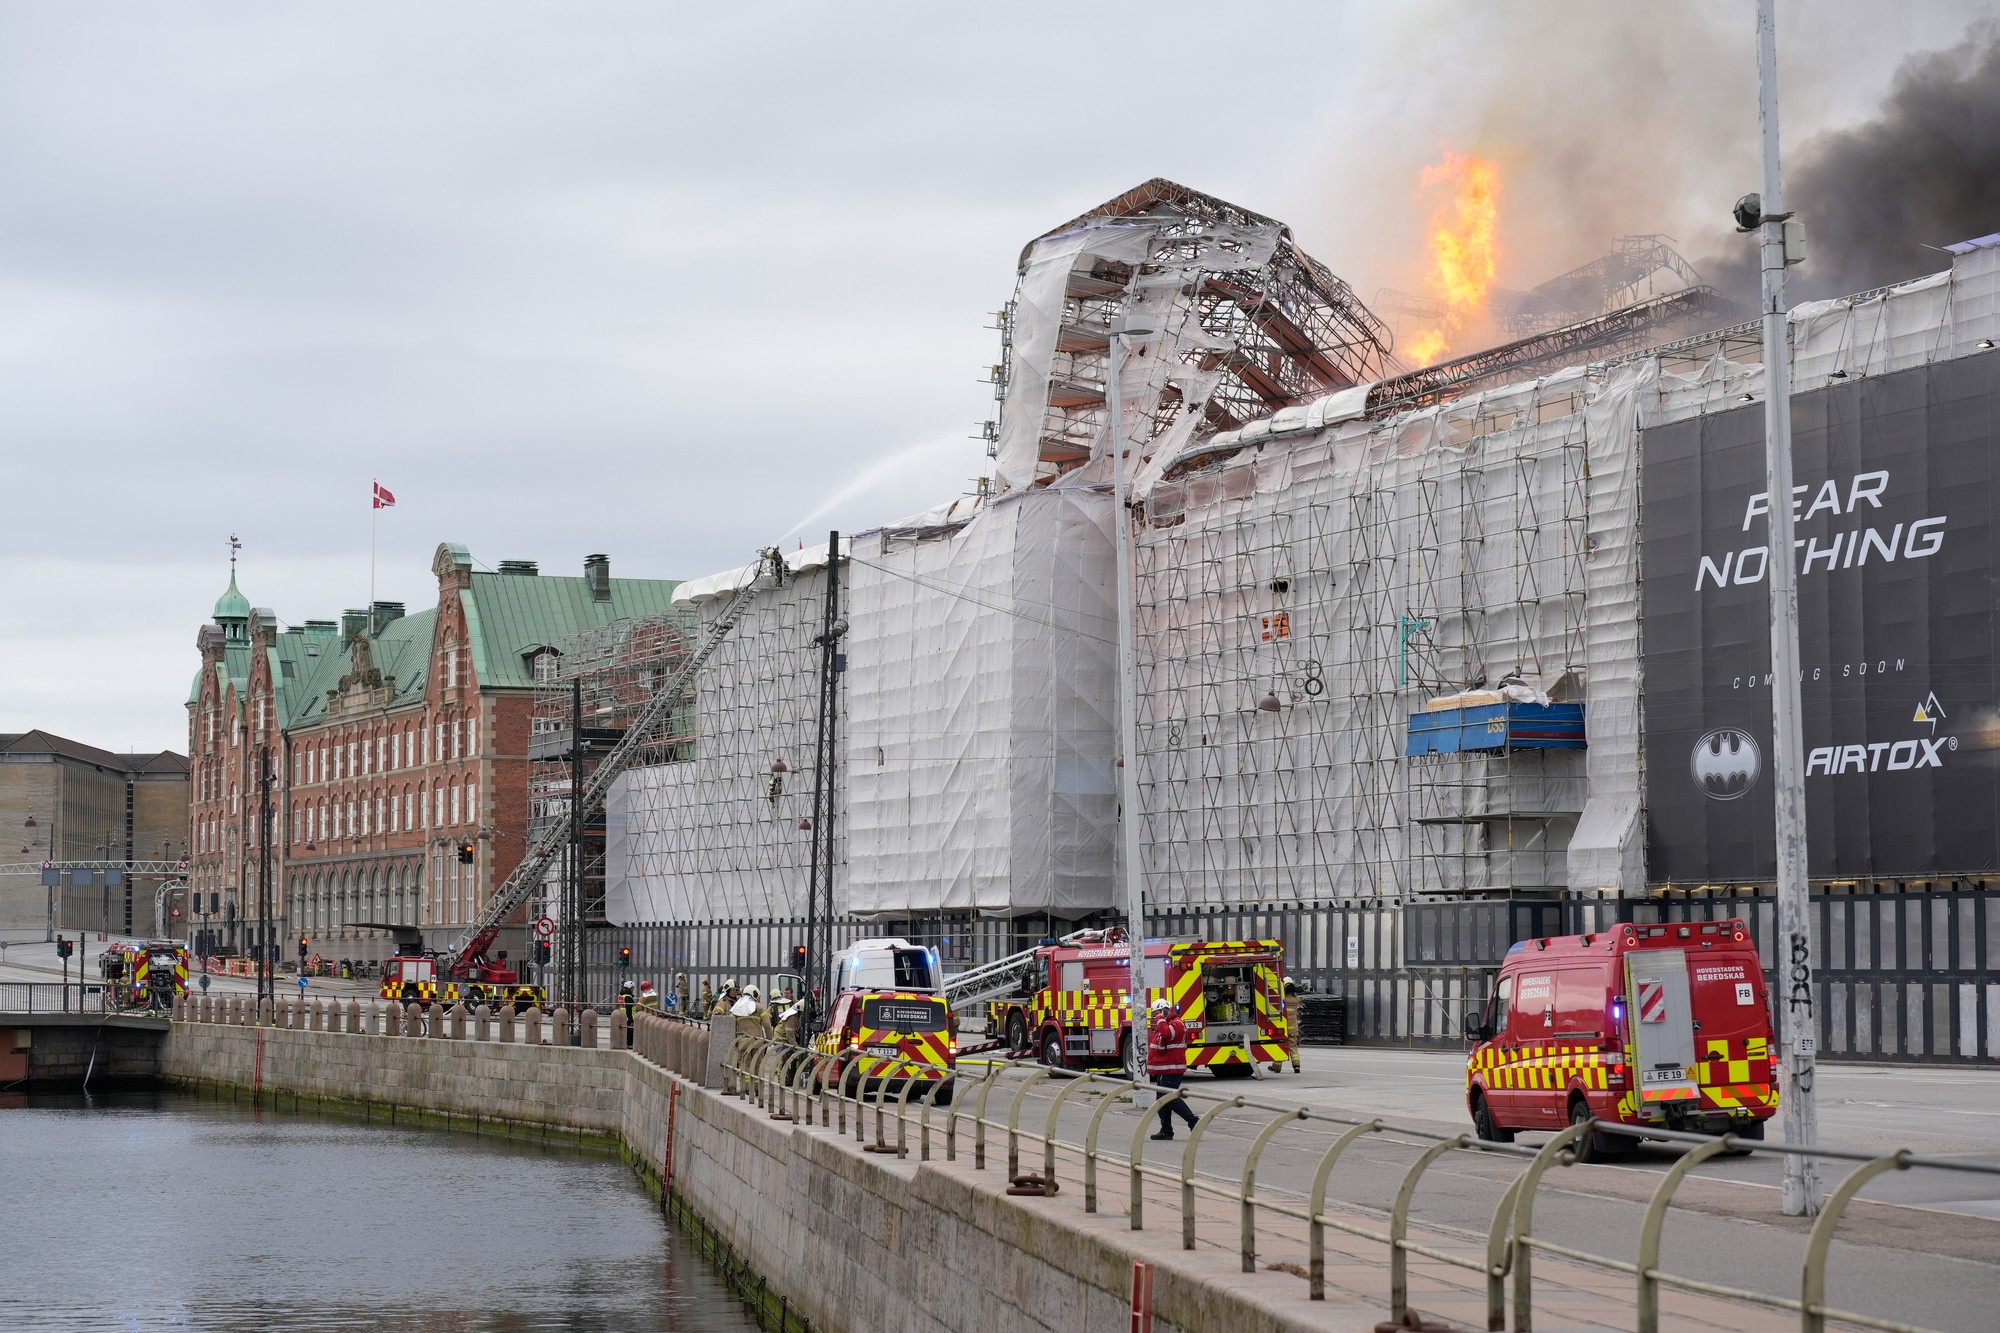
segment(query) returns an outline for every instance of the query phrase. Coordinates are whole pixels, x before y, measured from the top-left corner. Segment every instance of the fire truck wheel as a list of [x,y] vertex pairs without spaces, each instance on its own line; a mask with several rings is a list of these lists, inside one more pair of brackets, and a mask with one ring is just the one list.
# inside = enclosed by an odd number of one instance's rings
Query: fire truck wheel
[[1024,1015],[1017,1010],[1010,1013],[1006,1025],[1006,1037],[1010,1054],[1028,1049],[1027,1029]]
[[[1594,1131],[1580,1137],[1572,1149],[1578,1163],[1601,1162],[1626,1155],[1629,1150],[1624,1146],[1627,1141],[1621,1136],[1604,1135]],[[1573,1096],[1569,1105],[1569,1123],[1573,1126],[1592,1119],[1592,1113],[1582,1096]]]
[[954,1093],[955,1081],[947,1077],[936,1089],[932,1096],[930,1104],[937,1107],[942,1107],[951,1105]]
[[1480,1139],[1496,1143],[1510,1143],[1514,1141],[1515,1134],[1513,1130],[1500,1128],[1494,1121],[1488,1103],[1482,1094],[1475,1092],[1473,1100],[1472,1115],[1475,1132]]
[[1133,1082],[1141,1081],[1142,1075],[1133,1058],[1133,1036],[1129,1028],[1120,1034],[1118,1050],[1119,1065],[1125,1077]]
[[1040,1062],[1054,1068],[1062,1068],[1065,1063],[1065,1052],[1063,1036],[1060,1029],[1052,1027],[1045,1030],[1042,1039],[1040,1051]]

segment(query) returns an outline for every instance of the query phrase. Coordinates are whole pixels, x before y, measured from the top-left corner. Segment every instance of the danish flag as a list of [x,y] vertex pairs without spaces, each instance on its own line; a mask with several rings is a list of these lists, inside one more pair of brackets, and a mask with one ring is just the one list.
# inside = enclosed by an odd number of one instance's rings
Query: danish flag
[[1639,1015],[1642,1023],[1654,1023],[1665,1022],[1667,1015],[1667,1005],[1663,982],[1658,981],[1641,981],[1638,988],[1639,996]]
[[372,482],[372,508],[377,509],[394,506],[396,502],[393,493],[378,482]]

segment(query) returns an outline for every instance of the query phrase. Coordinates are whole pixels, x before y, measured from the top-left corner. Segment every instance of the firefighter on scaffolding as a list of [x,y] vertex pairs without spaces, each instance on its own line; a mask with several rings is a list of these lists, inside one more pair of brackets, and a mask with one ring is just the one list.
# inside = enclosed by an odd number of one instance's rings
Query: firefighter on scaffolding
[[[1154,1000],[1150,1008],[1151,1023],[1149,1030],[1147,1068],[1150,1081],[1168,1092],[1178,1091],[1186,1075],[1188,1036],[1186,1026],[1173,1012],[1173,1004],[1163,997]],[[1160,1100],[1158,1110],[1160,1128],[1151,1138],[1170,1142],[1175,1136],[1171,1116],[1178,1115],[1192,1127],[1197,1120],[1183,1098],[1175,1097],[1170,1100]]]

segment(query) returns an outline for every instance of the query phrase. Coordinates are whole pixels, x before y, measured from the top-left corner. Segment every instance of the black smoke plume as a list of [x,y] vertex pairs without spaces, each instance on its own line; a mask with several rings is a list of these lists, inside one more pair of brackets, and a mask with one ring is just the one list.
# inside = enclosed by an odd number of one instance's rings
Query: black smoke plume
[[[1831,297],[1866,290],[1948,267],[1949,257],[1924,249],[2000,231],[2000,26],[1989,22],[1976,25],[1960,43],[1946,50],[1915,55],[1901,65],[1877,117],[1858,126],[1816,135],[1786,161],[1785,204],[1806,224],[1808,256],[1787,283],[1793,301]],[[1756,306],[1759,281],[1754,237],[1742,236],[1732,246],[1696,265],[1705,278],[1728,294]]]

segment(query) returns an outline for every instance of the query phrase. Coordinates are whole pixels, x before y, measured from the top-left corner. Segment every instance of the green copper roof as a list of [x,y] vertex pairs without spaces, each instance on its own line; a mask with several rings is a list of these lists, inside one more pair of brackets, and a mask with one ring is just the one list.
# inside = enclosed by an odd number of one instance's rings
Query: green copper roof
[[228,588],[215,604],[214,617],[217,621],[231,620],[246,621],[251,614],[251,606],[247,599],[237,588],[234,568],[232,569]]
[[483,686],[500,688],[531,688],[534,683],[528,655],[542,646],[560,646],[565,638],[586,628],[670,612],[677,580],[610,579],[608,601],[594,601],[588,580],[581,577],[534,576],[474,572],[469,591],[462,595],[471,642],[475,675]]

